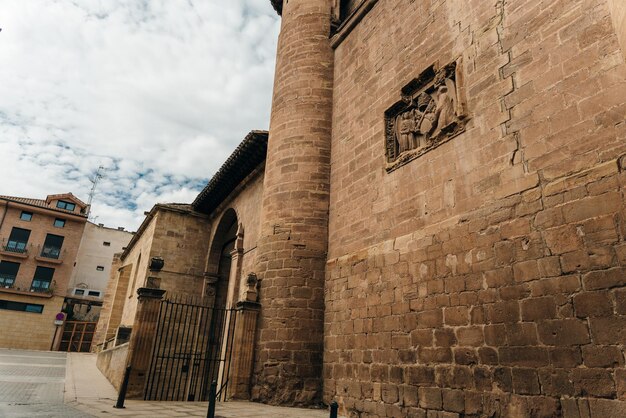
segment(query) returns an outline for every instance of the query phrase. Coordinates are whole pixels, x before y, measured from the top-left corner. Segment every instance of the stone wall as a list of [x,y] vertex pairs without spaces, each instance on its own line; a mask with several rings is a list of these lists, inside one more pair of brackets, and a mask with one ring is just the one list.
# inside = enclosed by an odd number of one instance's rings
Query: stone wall
[[[137,289],[144,287],[158,287],[172,293],[196,295],[202,293],[204,265],[209,242],[209,236],[211,224],[207,217],[199,214],[156,206],[148,225],[141,233],[136,242],[122,261],[125,268],[132,265],[132,270],[124,304],[121,325],[132,326],[134,321],[137,307]],[[148,267],[152,257],[163,257],[165,265],[161,271],[150,271]]]
[[612,18],[616,33],[620,42],[622,49],[623,53],[626,49],[626,3],[620,0],[607,0],[609,7],[611,11]]
[[124,378],[125,371],[127,366],[127,361],[129,345],[130,344],[126,343],[100,352],[98,352],[96,364],[98,368],[102,373],[111,383],[115,388],[115,389],[119,391]]
[[[624,184],[621,155],[626,152],[626,69],[606,1],[557,1],[481,2],[380,0],[335,50],[335,66],[329,249],[326,277],[325,346],[324,356],[325,400],[338,399],[344,412],[354,417],[411,416],[504,416],[537,417],[620,416],[626,397],[624,286],[626,282]],[[384,112],[400,99],[400,90],[429,66],[457,62],[459,98],[465,101],[467,120],[466,131],[402,166],[386,171]]]
[[120,254],[116,254],[113,259],[109,278],[104,296],[103,303],[92,344],[92,351],[97,352],[103,349],[106,341],[114,338],[121,320],[122,311],[126,297],[130,276],[131,266],[121,267]]
[[[182,294],[197,295],[202,294],[204,265],[208,248],[211,222],[203,215],[165,210],[159,210],[154,220],[155,226],[153,231],[149,249],[144,253],[148,264],[151,257],[162,257],[165,264],[161,271],[149,271],[146,264],[145,270],[140,267],[139,277],[136,281],[133,297],[136,301],[136,289],[140,287],[151,287],[155,285],[171,294]],[[150,280],[154,279],[155,283],[149,284]]]
[[119,287],[117,290],[123,292],[123,301],[122,306],[116,307],[121,314],[120,324],[126,326],[132,326],[137,308],[137,289],[144,286],[148,269],[148,265],[151,255],[151,250],[159,214],[157,211],[149,220],[146,228],[138,233],[137,242],[131,242],[132,247],[128,252],[123,255],[122,264],[125,273],[127,273],[129,278],[125,288]]
[[[209,244],[209,236],[211,228],[211,223],[206,216],[190,212],[178,212],[166,210],[159,210],[153,237],[152,246],[150,252],[150,257],[163,257],[165,264],[162,271],[166,273],[171,273],[183,276],[190,276],[197,277],[202,276]],[[158,276],[158,274],[148,273],[150,275]]]

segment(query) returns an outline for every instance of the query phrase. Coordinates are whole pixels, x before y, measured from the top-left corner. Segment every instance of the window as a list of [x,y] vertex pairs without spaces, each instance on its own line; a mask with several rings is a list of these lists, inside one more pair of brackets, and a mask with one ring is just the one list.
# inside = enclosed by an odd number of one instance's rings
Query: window
[[109,242],[105,242],[107,241],[103,242],[103,246],[111,246],[111,243]]
[[50,258],[55,259],[59,259],[64,238],[65,237],[51,234],[47,234],[41,254],[42,257]]
[[32,291],[40,292],[44,292],[49,291],[53,276],[54,272],[54,268],[41,267],[37,267],[32,283],[31,288]]
[[74,211],[75,207],[75,204],[70,202],[60,200],[58,201],[57,202],[57,208],[58,208],[70,211]]
[[63,228],[65,225],[65,220],[58,218],[56,218],[54,222],[54,226],[59,228]]
[[98,271],[104,271],[104,266],[97,266],[96,269]]
[[26,312],[37,313],[42,313],[44,305],[26,303],[11,301],[4,300],[0,300],[0,309]]
[[100,291],[90,291],[92,290],[88,291],[88,296],[100,297],[101,293]]
[[33,216],[33,213],[24,211],[22,211],[20,217],[21,220],[26,221],[31,221]]
[[80,295],[78,296],[84,295],[85,291],[82,289],[74,289],[74,295]]
[[15,263],[6,261],[0,261],[0,288],[9,288],[13,287],[20,265],[19,263]]
[[5,250],[10,252],[21,253],[25,253],[27,249],[27,245],[31,231],[30,230],[13,227],[9,239],[4,249]]

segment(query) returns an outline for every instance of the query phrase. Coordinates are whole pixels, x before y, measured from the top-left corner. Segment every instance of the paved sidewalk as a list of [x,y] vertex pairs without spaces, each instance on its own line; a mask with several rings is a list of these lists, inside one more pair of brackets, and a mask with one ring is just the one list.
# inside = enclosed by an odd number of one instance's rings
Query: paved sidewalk
[[66,418],[83,418],[92,416],[75,409],[63,403],[63,395],[65,375],[66,359],[66,353],[23,350],[0,349],[0,417],[7,418],[61,417]]
[[107,400],[108,404],[117,399],[117,393],[115,389],[101,372],[96,368],[96,355],[89,353],[68,353],[66,365],[64,399],[66,403],[88,403],[95,400]]
[[[85,416],[108,417],[116,416],[131,417],[206,417],[208,402],[165,402],[130,400],[126,400],[124,409],[117,409],[113,408],[117,398],[117,393],[113,387],[97,368],[95,354],[79,353],[69,353],[67,359],[67,365],[65,391],[65,402],[70,406],[84,412]],[[330,414],[325,410],[278,407],[249,402],[232,401],[217,404],[216,411],[216,418],[327,418]]]
[[[85,353],[69,353],[0,349],[0,418],[79,418],[104,417],[205,417],[208,406],[207,402],[160,402],[127,400],[125,409],[113,409],[118,393],[96,367],[96,355]],[[216,418],[325,418],[329,416],[329,412],[322,410],[277,407],[249,402],[226,402],[216,404]]]

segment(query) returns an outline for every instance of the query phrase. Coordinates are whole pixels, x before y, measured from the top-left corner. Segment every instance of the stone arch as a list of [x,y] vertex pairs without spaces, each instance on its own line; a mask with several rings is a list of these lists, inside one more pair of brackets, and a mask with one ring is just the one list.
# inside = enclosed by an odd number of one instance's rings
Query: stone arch
[[229,207],[222,215],[215,230],[208,254],[206,271],[208,277],[209,285],[213,286],[215,298],[214,306],[220,308],[234,306],[237,300],[238,282],[240,271],[241,254],[243,250],[243,229],[235,210]]

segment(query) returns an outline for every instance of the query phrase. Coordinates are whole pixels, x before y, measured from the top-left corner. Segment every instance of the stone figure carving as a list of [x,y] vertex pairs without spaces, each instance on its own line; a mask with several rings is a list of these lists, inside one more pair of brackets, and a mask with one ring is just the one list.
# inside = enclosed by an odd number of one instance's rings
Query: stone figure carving
[[416,107],[401,113],[395,119],[396,139],[398,146],[398,152],[400,153],[418,148],[426,145],[426,141],[433,129],[437,116],[435,112],[435,101],[429,94],[423,94],[418,97]]
[[458,95],[458,88],[456,80],[456,62],[436,71],[431,67],[402,89],[403,97],[402,101],[398,102],[385,113],[387,127],[386,132],[388,170],[391,170],[430,150],[463,131],[465,116]]
[[439,135],[442,131],[444,129],[457,121],[459,114],[457,114],[456,105],[457,100],[456,95],[456,87],[453,80],[446,78],[443,85],[442,83],[438,88],[437,93],[436,117],[437,121],[437,127],[433,135],[434,136]]
[[414,112],[411,110],[403,113],[397,116],[396,119],[397,139],[400,153],[413,148],[415,143],[416,127],[416,121],[414,116]]

